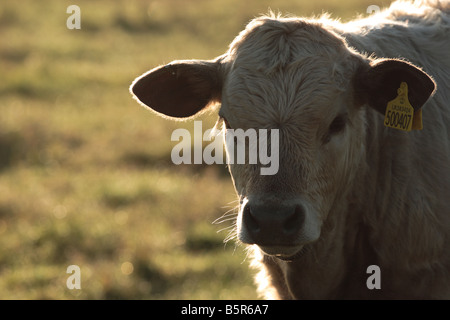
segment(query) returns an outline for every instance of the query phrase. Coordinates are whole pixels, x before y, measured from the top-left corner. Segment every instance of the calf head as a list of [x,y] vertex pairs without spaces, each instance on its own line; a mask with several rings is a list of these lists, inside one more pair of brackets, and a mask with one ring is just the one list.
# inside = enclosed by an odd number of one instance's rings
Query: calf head
[[225,129],[278,129],[279,170],[274,175],[261,175],[260,164],[230,164],[229,168],[240,203],[237,225],[238,238],[245,243],[258,245],[264,253],[284,259],[291,259],[306,245],[319,239],[322,227],[336,203],[349,189],[358,168],[364,160],[367,112],[378,112],[380,117],[384,114],[387,102],[395,98],[401,82],[407,82],[409,89],[409,99],[414,108],[420,108],[433,92],[435,87],[433,80],[420,69],[405,61],[390,59],[370,59],[350,49],[342,38],[317,22],[298,19],[278,19],[263,17],[252,21],[231,44],[227,53],[213,60],[207,61],[194,60],[173,62],[147,72],[133,82],[131,91],[139,102],[160,114],[172,118],[185,119],[200,113],[216,102],[221,103],[219,115]]

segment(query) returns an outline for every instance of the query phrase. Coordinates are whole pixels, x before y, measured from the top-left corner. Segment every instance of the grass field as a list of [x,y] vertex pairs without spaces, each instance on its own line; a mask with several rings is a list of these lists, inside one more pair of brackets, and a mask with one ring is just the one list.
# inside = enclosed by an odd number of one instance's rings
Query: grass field
[[[328,11],[336,18],[349,19],[365,12],[369,5],[387,5],[387,1],[335,0],[302,1],[298,0],[190,0],[76,1],[81,10],[81,30],[69,30],[66,26],[68,1],[1,0],[0,8],[0,299],[257,299],[252,272],[249,268],[245,249],[234,242],[222,243],[228,231],[217,232],[230,224],[215,225],[211,223],[234,206],[236,197],[225,166],[177,166],[171,163],[170,152],[175,143],[170,141],[172,131],[180,127],[193,129],[193,122],[177,123],[161,119],[138,105],[128,93],[128,87],[134,78],[149,69],[175,59],[212,58],[224,52],[231,41],[251,18],[271,10],[293,15],[307,16]],[[81,270],[81,290],[67,288],[68,265],[78,265]],[[201,117],[205,126],[214,124],[216,116],[212,114]]]

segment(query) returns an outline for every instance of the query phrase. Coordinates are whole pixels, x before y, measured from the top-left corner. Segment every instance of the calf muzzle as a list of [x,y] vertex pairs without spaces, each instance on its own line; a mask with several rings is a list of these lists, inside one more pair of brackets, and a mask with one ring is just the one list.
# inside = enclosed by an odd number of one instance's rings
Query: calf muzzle
[[304,223],[305,217],[305,210],[300,204],[282,206],[264,205],[257,205],[247,202],[244,207],[242,213],[242,227],[240,239],[243,242],[249,244],[255,244],[259,246],[284,246],[288,247],[297,245],[298,237]]

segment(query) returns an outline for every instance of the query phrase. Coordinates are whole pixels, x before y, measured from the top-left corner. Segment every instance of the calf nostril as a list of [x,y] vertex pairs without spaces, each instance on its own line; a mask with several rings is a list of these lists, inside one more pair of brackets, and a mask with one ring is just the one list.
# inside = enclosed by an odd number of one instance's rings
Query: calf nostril
[[286,235],[292,234],[298,231],[303,222],[304,218],[304,213],[303,208],[299,205],[297,205],[290,215],[286,218],[285,219],[282,226],[283,230]]
[[244,209],[243,218],[244,216],[244,222],[247,228],[253,232],[255,232],[255,233],[260,231],[260,226],[257,220],[253,215],[251,209],[249,205],[246,205]]

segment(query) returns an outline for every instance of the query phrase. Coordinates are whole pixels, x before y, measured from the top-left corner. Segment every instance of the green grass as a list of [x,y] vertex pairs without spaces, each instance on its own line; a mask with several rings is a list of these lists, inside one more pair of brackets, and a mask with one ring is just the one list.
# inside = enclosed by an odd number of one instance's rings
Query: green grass
[[[193,129],[193,122],[177,123],[158,118],[131,99],[127,89],[134,78],[149,69],[175,59],[212,58],[224,52],[231,41],[250,19],[271,10],[294,15],[308,15],[331,11],[335,18],[349,19],[365,11],[369,4],[386,5],[367,0],[322,0],[313,2],[290,0],[242,0],[76,1],[81,9],[81,30],[67,30],[66,25],[68,2],[57,0],[33,1],[2,0],[0,7],[0,113],[0,299],[257,299],[244,247],[231,242],[223,243],[228,231],[217,232],[227,225],[213,225],[213,221],[235,205],[236,196],[224,166],[174,166],[170,160],[172,130],[181,127]],[[81,268],[81,290],[68,290],[66,268],[73,263]],[[202,117],[211,127],[215,120],[215,114]]]

